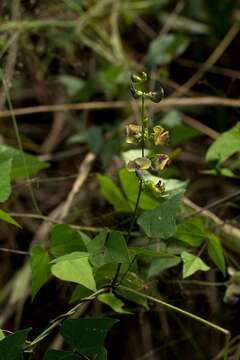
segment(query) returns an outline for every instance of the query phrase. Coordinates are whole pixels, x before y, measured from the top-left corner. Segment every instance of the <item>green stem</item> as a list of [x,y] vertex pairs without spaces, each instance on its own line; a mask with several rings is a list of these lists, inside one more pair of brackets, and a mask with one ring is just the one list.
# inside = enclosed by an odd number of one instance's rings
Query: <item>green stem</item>
[[224,360],[228,360],[228,352],[229,344],[231,336],[230,331],[220,326],[208,321],[207,320],[187,311],[170,304],[160,299],[155,298],[149,295],[142,293],[130,288],[120,285],[119,284],[119,288],[132,293],[133,294],[137,295],[152,301],[156,303],[160,304],[169,309],[182,314],[199,322],[210,328],[222,333],[226,336],[226,340],[224,350]]
[[25,347],[25,350],[31,349],[34,345],[35,346],[50,334],[52,331],[54,329],[64,320],[68,317],[72,316],[83,307],[84,303],[94,300],[97,296],[106,291],[104,287],[91,295],[81,300],[82,301],[64,314],[61,315],[52,321],[51,325],[40,334],[29,344]]
[[[126,239],[126,243],[128,244],[134,224],[135,224],[136,216],[139,204],[142,191],[143,184],[143,180],[141,178],[139,182],[139,187],[135,206],[130,225],[128,231]],[[141,147],[142,157],[144,157],[144,149],[145,145],[144,136],[145,131],[144,112],[144,108],[145,104],[144,100],[144,96],[142,96],[141,101],[141,121],[142,129],[141,136],[142,140],[141,143]],[[123,264],[119,263],[114,277],[112,281],[112,286],[116,286],[122,265]],[[130,264],[127,270],[123,275],[121,279],[121,282],[124,277],[125,277],[132,265],[133,261],[135,261],[135,256],[133,260]]]

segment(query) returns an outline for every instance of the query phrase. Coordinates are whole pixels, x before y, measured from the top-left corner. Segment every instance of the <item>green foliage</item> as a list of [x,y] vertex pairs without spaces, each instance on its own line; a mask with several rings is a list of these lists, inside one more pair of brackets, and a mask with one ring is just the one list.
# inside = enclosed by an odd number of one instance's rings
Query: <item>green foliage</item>
[[224,275],[225,275],[226,269],[225,260],[223,250],[220,239],[214,234],[212,233],[207,233],[208,245],[208,253],[210,257],[215,264],[220,270],[223,274]]
[[118,320],[112,319],[106,317],[104,318],[93,318],[71,319],[65,320],[60,330],[61,335],[63,336],[65,340],[71,347],[73,349],[83,356],[95,356],[97,355],[96,359],[106,359],[106,357],[102,356],[103,352],[106,356],[104,345],[105,339],[108,332],[114,324],[118,322]]
[[201,135],[200,132],[193,128],[183,123],[181,113],[175,110],[171,110],[162,118],[161,123],[164,127],[170,131],[171,135],[170,139],[170,143],[172,146],[176,146],[196,137],[200,135]]
[[11,169],[11,163],[12,163],[11,159],[8,160],[0,163],[0,202],[5,202],[8,198],[10,196],[11,190],[11,183],[10,179]]
[[41,287],[45,284],[49,277],[50,271],[50,267],[49,263],[50,259],[48,254],[44,249],[39,246],[34,246],[31,250],[30,259],[31,263],[32,279],[32,299],[35,299],[34,298]]
[[[49,167],[48,163],[41,161],[36,157],[22,152],[14,148],[4,145],[0,145],[0,163],[5,162],[10,160],[12,161],[11,174],[11,179],[19,179],[26,178],[35,174],[44,169]],[[27,174],[26,172],[27,169]]]
[[52,228],[51,235],[50,250],[53,255],[57,257],[76,251],[83,252],[87,251],[87,247],[86,245],[91,239],[85,234],[73,229],[69,226],[64,224],[56,225]]
[[221,134],[213,143],[209,148],[208,151],[206,155],[206,159],[210,164],[215,166],[221,164],[231,156],[237,152],[239,152],[240,146],[240,122],[238,122],[233,128]]
[[152,238],[157,238],[166,239],[174,235],[176,230],[176,226],[177,218],[179,212],[182,195],[176,195],[161,204],[153,210],[147,211],[142,214],[138,219],[138,223],[144,231],[146,235]]
[[119,189],[114,183],[112,180],[105,176],[98,174],[98,178],[101,188],[101,192],[102,196],[108,200],[114,207],[115,211],[122,211],[127,212],[131,211],[131,208],[128,202]]
[[124,306],[124,304],[115,294],[111,293],[105,293],[98,295],[97,299],[104,304],[108,305],[113,310],[117,313],[124,314],[130,314],[132,313],[128,311],[123,308]]
[[50,350],[46,353],[45,354],[43,360],[79,360],[79,355],[75,353],[71,352],[61,351],[54,350]]
[[189,39],[185,35],[179,34],[167,34],[159,37],[153,40],[150,45],[147,56],[148,62],[150,66],[154,67],[159,65],[163,65],[167,64],[176,57],[180,55],[185,51],[189,44]]
[[181,257],[183,261],[183,279],[192,275],[196,272],[200,270],[203,271],[208,271],[210,268],[199,258],[201,257],[196,256],[185,251],[183,253],[182,251]]
[[157,276],[164,271],[172,267],[174,267],[178,265],[181,261],[181,259],[180,258],[176,256],[177,257],[162,257],[154,259],[152,261],[148,270],[148,278],[151,278]]
[[60,257],[54,260],[55,264],[51,266],[51,273],[56,277],[62,280],[76,283],[80,284],[93,291],[97,290],[95,282],[93,275],[93,270],[89,262],[89,254],[82,252],[74,252]]
[[0,342],[0,360],[23,360],[23,348],[25,344],[26,338],[30,330],[31,329],[26,329],[18,331],[17,332],[11,335],[7,336],[3,339]]
[[16,226],[17,227],[21,228],[21,226],[8,214],[2,210],[0,210],[0,219],[8,223]]
[[109,263],[129,263],[130,260],[127,245],[125,239],[122,234],[116,231],[111,232],[102,232],[97,235],[88,245],[88,250],[90,254],[90,260],[94,267],[97,268]]
[[200,246],[205,239],[206,239],[206,235],[204,226],[203,221],[199,218],[191,218],[182,223],[177,226],[177,230],[175,236],[178,239],[189,244],[190,245],[196,247]]

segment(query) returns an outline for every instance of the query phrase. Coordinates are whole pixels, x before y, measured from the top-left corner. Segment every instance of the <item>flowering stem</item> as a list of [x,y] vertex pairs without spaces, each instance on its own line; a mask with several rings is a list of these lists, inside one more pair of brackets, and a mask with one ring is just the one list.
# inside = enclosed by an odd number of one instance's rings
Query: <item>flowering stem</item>
[[[139,187],[136,201],[134,211],[132,216],[130,225],[127,233],[126,242],[128,244],[134,224],[135,224],[136,216],[139,204],[142,191],[143,183],[143,179],[141,178],[139,182]],[[145,123],[144,108],[145,110],[144,94],[141,98],[141,123],[142,127],[141,138],[142,138],[141,145],[142,157],[144,157],[144,151],[145,143],[144,139],[145,129]],[[112,281],[112,286],[116,286],[119,275],[122,265],[123,264],[119,263],[114,277]],[[124,277],[125,277],[129,270],[133,262],[134,260],[135,262],[135,256],[134,258],[129,265],[127,270],[123,275],[121,279],[121,282]]]

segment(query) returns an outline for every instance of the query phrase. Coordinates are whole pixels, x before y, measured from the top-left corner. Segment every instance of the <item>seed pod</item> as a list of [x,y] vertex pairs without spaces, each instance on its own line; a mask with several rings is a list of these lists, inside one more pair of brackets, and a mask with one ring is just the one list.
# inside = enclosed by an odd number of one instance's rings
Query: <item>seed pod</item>
[[130,86],[130,91],[132,95],[135,99],[139,99],[137,98],[144,96],[144,92],[142,90],[138,89],[132,84]]
[[161,171],[162,171],[167,168],[170,164],[170,159],[168,155],[166,154],[156,154],[154,160],[154,166],[156,170]]
[[133,124],[130,124],[126,126],[126,143],[130,144],[134,144],[138,143],[139,139],[141,139],[142,126]]
[[158,125],[153,128],[153,135],[152,133],[154,144],[157,145],[162,146],[166,146],[169,142],[169,132],[164,130],[161,126]]
[[164,95],[164,91],[163,88],[160,88],[160,89],[156,91],[152,91],[147,94],[147,96],[152,102],[157,103],[161,101]]
[[131,77],[131,81],[134,83],[142,83],[146,81],[147,81],[148,77],[146,73],[144,72],[140,73],[142,74],[132,74]]

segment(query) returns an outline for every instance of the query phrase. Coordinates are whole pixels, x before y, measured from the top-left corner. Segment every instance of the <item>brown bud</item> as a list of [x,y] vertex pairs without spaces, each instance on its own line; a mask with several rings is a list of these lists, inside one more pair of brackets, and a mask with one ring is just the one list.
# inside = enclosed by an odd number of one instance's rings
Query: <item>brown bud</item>
[[130,124],[126,126],[126,142],[129,144],[136,144],[141,137],[142,127],[143,126],[132,124]]

